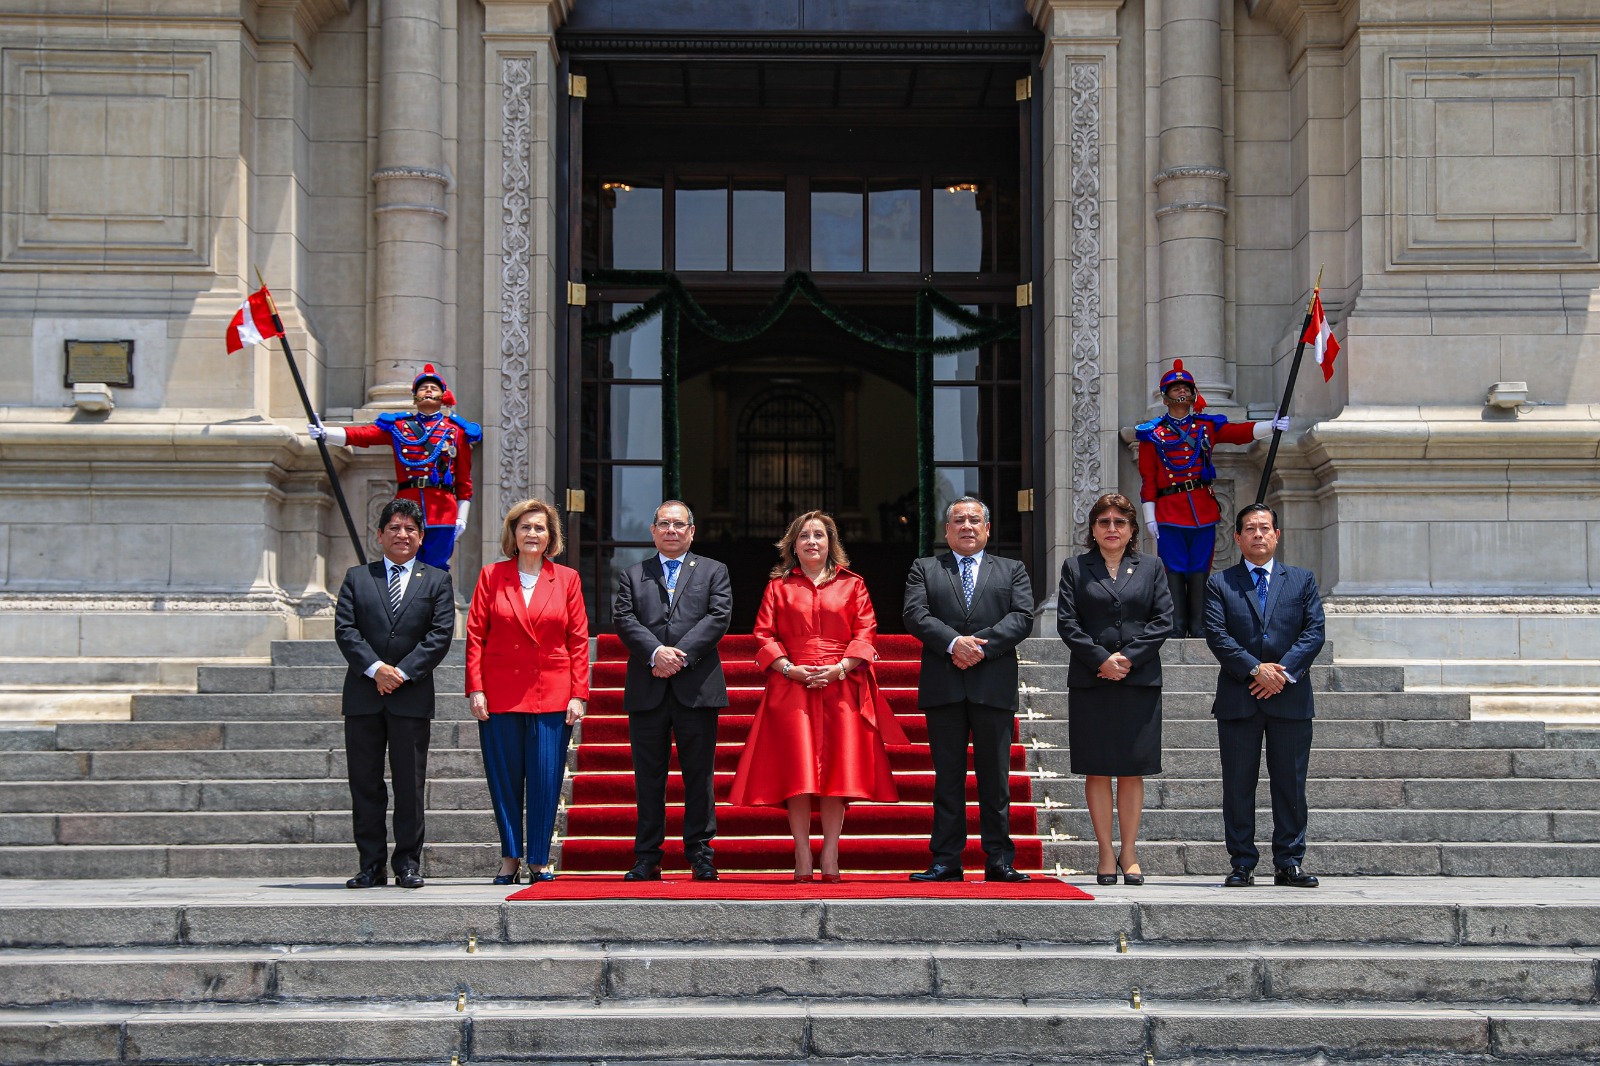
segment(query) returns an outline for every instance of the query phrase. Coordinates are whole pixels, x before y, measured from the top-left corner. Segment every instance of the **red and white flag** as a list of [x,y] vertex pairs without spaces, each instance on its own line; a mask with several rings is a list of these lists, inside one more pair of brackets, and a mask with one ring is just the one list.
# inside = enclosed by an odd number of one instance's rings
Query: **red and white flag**
[[1320,290],[1314,290],[1311,312],[1311,319],[1301,341],[1312,345],[1316,361],[1322,369],[1325,382],[1330,381],[1333,374],[1334,363],[1340,350],[1340,345],[1334,336],[1325,314],[1320,298]]
[[281,335],[281,331],[275,324],[272,299],[264,284],[257,292],[250,294],[230,321],[226,333],[227,349],[230,355],[249,345],[259,344],[266,340]]

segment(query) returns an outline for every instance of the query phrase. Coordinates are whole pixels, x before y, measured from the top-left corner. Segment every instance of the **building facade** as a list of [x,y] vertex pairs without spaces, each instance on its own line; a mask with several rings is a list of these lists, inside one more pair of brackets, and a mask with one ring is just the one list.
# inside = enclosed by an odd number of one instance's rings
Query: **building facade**
[[[405,407],[416,369],[432,361],[486,435],[475,462],[475,515],[455,568],[468,575],[497,552],[499,515],[516,499],[539,494],[568,507],[572,550],[603,628],[610,574],[646,550],[649,507],[669,489],[696,507],[702,548],[749,574],[739,598],[751,607],[785,516],[818,505],[837,513],[887,622],[939,501],[977,490],[995,507],[996,545],[1027,560],[1045,594],[1100,492],[1137,490],[1130,429],[1157,410],[1155,382],[1175,357],[1195,373],[1211,407],[1237,419],[1269,416],[1280,400],[1315,280],[1344,349],[1331,382],[1304,369],[1266,496],[1284,516],[1286,557],[1319,572],[1340,654],[1384,658],[1587,658],[1600,630],[1600,14],[1585,0],[726,0],[0,0],[0,374],[5,375],[0,621],[13,656],[263,654],[267,639],[326,633],[331,588],[354,558],[283,357],[274,344],[225,355],[224,327],[260,275],[271,286],[314,403],[335,424]],[[386,455],[340,452],[340,477],[358,526],[368,526],[392,487]],[[1256,497],[1266,445],[1218,454],[1223,512]]]

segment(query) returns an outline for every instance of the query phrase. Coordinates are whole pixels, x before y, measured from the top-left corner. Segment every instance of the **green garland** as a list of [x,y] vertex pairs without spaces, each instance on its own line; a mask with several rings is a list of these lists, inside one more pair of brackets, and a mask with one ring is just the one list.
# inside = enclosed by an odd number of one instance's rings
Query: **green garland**
[[[828,301],[807,272],[788,274],[773,301],[758,316],[742,326],[728,326],[709,314],[671,272],[606,270],[587,273],[587,284],[660,289],[656,294],[628,313],[610,321],[585,323],[583,337],[595,340],[634,330],[659,314],[662,318],[661,342],[663,490],[668,497],[681,495],[681,447],[678,408],[679,346],[683,321],[717,342],[733,344],[750,341],[776,325],[797,295],[802,296],[828,320],[852,336],[880,348],[915,357],[919,523],[921,552],[929,553],[936,533],[933,421],[932,356],[972,350],[1019,336],[1019,321],[1007,322],[976,315],[933,288],[923,288],[916,294],[915,333],[906,334],[883,330]],[[935,312],[964,330],[955,336],[935,337],[933,330]]]

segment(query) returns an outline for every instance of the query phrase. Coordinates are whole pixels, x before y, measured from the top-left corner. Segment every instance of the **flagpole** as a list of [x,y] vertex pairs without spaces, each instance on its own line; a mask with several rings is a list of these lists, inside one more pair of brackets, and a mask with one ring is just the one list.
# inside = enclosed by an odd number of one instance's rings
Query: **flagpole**
[[[1319,267],[1318,277],[1299,332],[1299,339],[1286,384],[1275,418],[1280,418],[1287,414],[1306,345],[1306,335],[1312,320],[1313,308],[1320,290],[1323,268]],[[1273,470],[1282,434],[1281,430],[1274,428],[1272,438],[1255,499],[1256,504],[1264,503],[1271,474]]]
[[[368,561],[358,529],[354,522],[345,497],[325,439],[318,437],[316,442],[335,497],[360,565],[366,565]],[[274,326],[278,333],[278,339],[309,422],[321,426],[321,421],[315,412],[296,362],[274,300],[257,270],[258,279],[262,288],[266,292]]]

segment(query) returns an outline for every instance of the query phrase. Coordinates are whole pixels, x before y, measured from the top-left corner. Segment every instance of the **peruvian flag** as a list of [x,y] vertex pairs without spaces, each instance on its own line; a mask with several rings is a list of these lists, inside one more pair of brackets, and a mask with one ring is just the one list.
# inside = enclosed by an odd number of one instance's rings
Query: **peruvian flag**
[[267,288],[263,285],[258,291],[249,295],[230,321],[226,333],[227,349],[230,355],[249,345],[257,344],[283,334],[275,321],[273,301]]
[[1320,290],[1314,290],[1310,320],[1301,342],[1313,345],[1315,358],[1323,373],[1325,382],[1330,381],[1333,374],[1334,363],[1341,347],[1333,334],[1320,299]]

